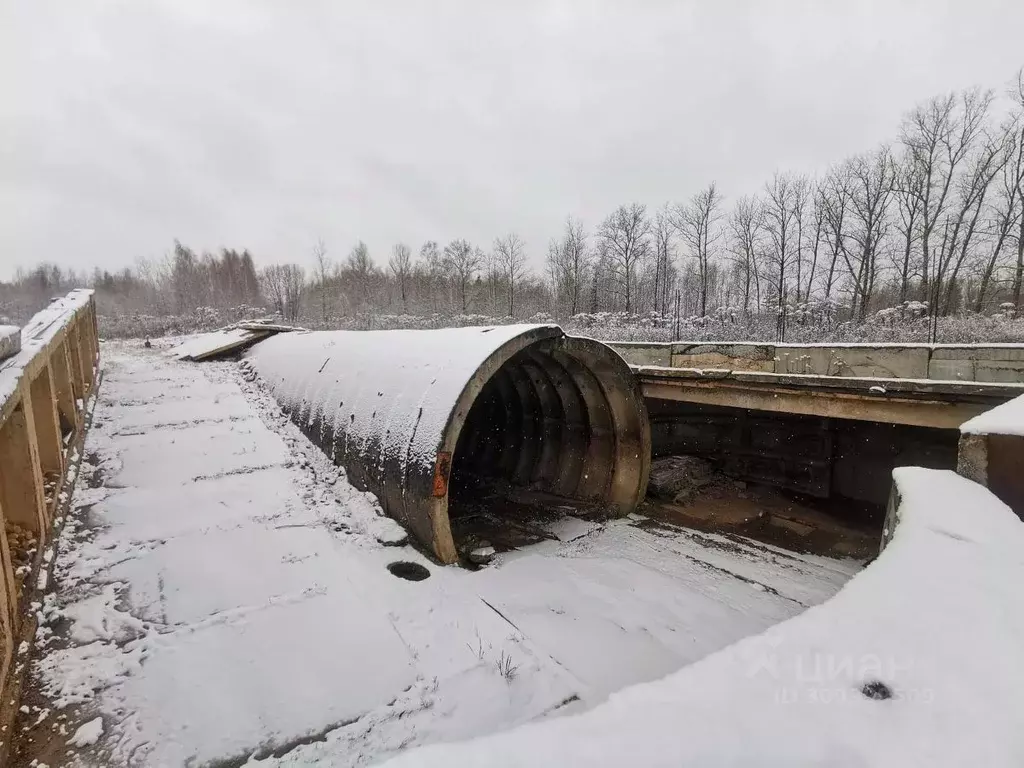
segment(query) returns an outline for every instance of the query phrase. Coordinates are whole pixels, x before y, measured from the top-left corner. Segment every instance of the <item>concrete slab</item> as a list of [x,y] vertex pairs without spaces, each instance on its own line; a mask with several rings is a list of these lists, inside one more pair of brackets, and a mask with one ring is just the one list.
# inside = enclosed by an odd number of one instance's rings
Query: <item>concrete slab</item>
[[1017,345],[1013,346],[1001,345],[986,346],[982,345],[948,346],[938,345],[933,348],[931,356],[933,360],[984,360],[1015,361],[1024,364],[1024,345]]
[[775,349],[774,345],[750,344],[717,344],[677,345],[673,347],[672,363],[673,367],[714,368],[727,368],[733,370],[746,370],[768,372],[775,372]]
[[1016,383],[1024,381],[1024,360],[975,359],[974,363],[975,375],[975,381],[986,382]]
[[929,361],[928,374],[929,379],[938,380],[961,381],[975,381],[975,362],[970,359],[938,359],[933,356]]
[[778,345],[776,349],[776,373],[810,374],[848,377],[903,378],[919,379],[928,377],[929,350],[925,347],[869,346],[845,346],[827,347]]
[[621,342],[609,345],[630,365],[645,365],[668,366],[672,365],[672,344],[660,343]]

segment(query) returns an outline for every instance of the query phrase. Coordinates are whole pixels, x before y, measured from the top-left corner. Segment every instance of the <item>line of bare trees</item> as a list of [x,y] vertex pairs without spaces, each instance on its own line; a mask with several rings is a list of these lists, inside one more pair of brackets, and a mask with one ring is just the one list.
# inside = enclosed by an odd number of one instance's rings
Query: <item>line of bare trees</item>
[[[788,324],[822,313],[862,322],[878,309],[911,303],[932,317],[962,312],[984,313],[1008,304],[1019,307],[1024,280],[1024,69],[1003,94],[976,88],[935,97],[908,112],[894,142],[841,161],[816,178],[780,170],[757,193],[729,201],[713,181],[687,199],[652,210],[640,202],[622,204],[591,228],[571,216],[547,245],[542,272],[531,270],[528,246],[514,231],[497,237],[487,249],[460,238],[443,245],[428,240],[415,252],[407,243],[396,243],[381,266],[361,240],[336,260],[321,239],[312,249],[312,270],[291,263],[256,269],[248,251],[223,250],[220,254],[198,254],[178,242],[166,258],[114,274],[96,271],[90,280],[109,300],[159,313],[184,313],[203,306],[266,305],[290,320],[313,319],[328,325],[340,318],[383,312],[398,314],[479,314],[528,318],[542,312],[561,318],[602,311],[694,317],[763,317],[774,323],[776,336],[784,339]],[[17,277],[15,285],[47,291],[71,276],[48,264]]]

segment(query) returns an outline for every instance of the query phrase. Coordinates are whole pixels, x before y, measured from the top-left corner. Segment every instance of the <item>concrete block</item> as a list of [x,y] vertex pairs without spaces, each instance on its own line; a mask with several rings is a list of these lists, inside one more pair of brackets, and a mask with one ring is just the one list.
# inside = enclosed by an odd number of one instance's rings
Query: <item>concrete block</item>
[[964,434],[959,439],[958,448],[957,473],[964,477],[987,487],[988,483],[988,435]]
[[938,346],[933,349],[931,356],[932,360],[985,360],[1018,361],[1024,364],[1024,345],[1002,345],[1000,346]]
[[1016,383],[1024,383],[1024,360],[1002,360],[978,359],[973,362],[975,370],[975,380],[981,382]]
[[668,367],[672,365],[671,354],[672,344],[614,343],[607,343],[613,349],[630,365],[643,366],[647,365]]
[[830,375],[838,375],[829,370],[830,349],[825,347],[795,346],[786,346],[780,345],[775,347],[775,373]]
[[775,372],[774,364],[775,350],[774,345],[764,344],[724,344],[673,344],[672,367],[696,368],[723,368],[727,369],[766,372]]
[[790,347],[780,346],[776,348],[776,373],[808,374],[847,377],[869,377],[902,379],[915,378],[923,379],[929,376],[929,351],[926,347],[854,346],[796,346]]
[[950,381],[975,381],[975,364],[973,360],[965,359],[937,359],[933,358],[929,361],[928,378],[933,380]]
[[761,360],[738,356],[732,356],[720,353],[709,352],[704,354],[672,355],[672,366],[678,368],[721,369],[764,372],[769,373],[774,372],[774,360]]
[[14,326],[0,325],[0,360],[6,359],[18,353],[21,348],[21,332],[19,327]]

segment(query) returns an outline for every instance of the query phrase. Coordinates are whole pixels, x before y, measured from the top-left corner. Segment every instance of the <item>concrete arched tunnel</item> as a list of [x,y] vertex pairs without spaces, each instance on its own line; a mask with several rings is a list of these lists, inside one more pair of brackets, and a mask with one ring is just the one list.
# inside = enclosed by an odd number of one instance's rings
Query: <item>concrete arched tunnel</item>
[[645,496],[651,458],[650,431],[644,399],[627,364],[610,347],[593,340],[568,336],[557,326],[516,325],[479,328],[395,331],[335,331],[280,334],[262,341],[246,353],[246,359],[266,383],[286,413],[345,473],[354,486],[375,493],[385,513],[400,522],[445,564],[459,560],[450,522],[477,485],[542,492],[546,499],[598,506],[611,516],[628,515]]

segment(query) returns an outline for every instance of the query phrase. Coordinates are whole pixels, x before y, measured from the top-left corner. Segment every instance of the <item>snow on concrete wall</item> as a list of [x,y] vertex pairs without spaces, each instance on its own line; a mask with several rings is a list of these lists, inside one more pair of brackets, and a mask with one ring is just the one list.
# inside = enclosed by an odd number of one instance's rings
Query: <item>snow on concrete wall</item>
[[856,576],[833,599],[761,634],[744,640],[664,679],[620,691],[595,710],[530,725],[472,742],[426,747],[387,763],[394,768],[469,765],[508,766],[798,766],[1024,766],[1024,710],[1018,701],[1024,682],[1024,605],[1019,592],[1024,579],[1024,524],[986,489],[951,472],[904,467],[893,472],[898,496],[891,541],[875,562]]
[[681,368],[724,368],[735,370],[839,376],[1013,383],[1024,382],[1024,344],[934,344],[864,343],[778,344],[758,342],[641,343],[625,342],[607,342],[632,365],[660,365]]
[[960,428],[962,434],[986,435],[990,434],[1003,435],[1024,436],[1024,396],[1021,396],[993,408],[963,423]]

